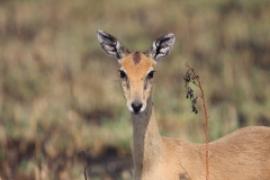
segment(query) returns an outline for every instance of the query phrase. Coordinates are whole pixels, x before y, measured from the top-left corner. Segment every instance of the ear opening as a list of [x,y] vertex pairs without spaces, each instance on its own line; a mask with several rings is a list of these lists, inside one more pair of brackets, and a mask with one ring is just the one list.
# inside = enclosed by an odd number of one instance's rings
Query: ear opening
[[113,36],[112,35],[101,30],[98,30],[97,33],[97,37],[100,44],[103,50],[109,55],[119,60],[120,59],[128,53],[128,50],[122,46],[118,40]]
[[176,39],[175,34],[171,33],[169,33],[167,34],[162,36],[158,38],[158,39],[154,41],[152,47],[150,51],[150,55],[153,59],[158,60],[164,57],[170,53],[173,48]]

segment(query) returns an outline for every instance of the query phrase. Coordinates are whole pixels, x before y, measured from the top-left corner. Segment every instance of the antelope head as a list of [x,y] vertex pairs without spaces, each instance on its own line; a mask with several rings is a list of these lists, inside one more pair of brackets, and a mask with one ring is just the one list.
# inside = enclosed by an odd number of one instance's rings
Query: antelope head
[[152,85],[155,71],[155,66],[160,59],[169,54],[175,42],[175,35],[171,33],[162,36],[153,42],[152,46],[149,51],[143,52],[131,52],[121,45],[119,41],[113,36],[100,30],[97,33],[98,40],[101,46],[106,53],[111,56],[115,58],[120,66],[119,71],[119,75],[121,80],[121,84],[123,89],[129,111],[135,114],[138,114],[146,110],[148,100],[151,96]]

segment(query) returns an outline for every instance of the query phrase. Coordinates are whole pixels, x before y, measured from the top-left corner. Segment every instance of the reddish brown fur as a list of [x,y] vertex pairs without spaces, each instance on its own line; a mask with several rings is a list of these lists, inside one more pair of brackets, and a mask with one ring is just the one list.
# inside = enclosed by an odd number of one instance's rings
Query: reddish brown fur
[[133,60],[135,65],[136,64],[140,63],[141,58],[141,54],[139,52],[135,52],[133,55]]
[[[137,53],[130,54],[125,57],[120,61],[120,65],[125,69],[131,79],[140,79],[144,77],[150,68],[155,66],[156,62],[153,60],[149,58],[142,53]],[[135,56],[140,57],[140,61],[135,62],[134,57]]]

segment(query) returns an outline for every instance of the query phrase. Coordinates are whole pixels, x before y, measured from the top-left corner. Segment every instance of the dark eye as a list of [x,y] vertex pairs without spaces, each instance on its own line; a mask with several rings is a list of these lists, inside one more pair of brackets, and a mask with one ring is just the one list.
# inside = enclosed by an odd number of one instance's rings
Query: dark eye
[[124,71],[120,70],[119,69],[120,78],[122,79],[126,79],[127,77],[126,73]]
[[147,76],[148,79],[152,79],[154,76],[155,71],[150,71]]

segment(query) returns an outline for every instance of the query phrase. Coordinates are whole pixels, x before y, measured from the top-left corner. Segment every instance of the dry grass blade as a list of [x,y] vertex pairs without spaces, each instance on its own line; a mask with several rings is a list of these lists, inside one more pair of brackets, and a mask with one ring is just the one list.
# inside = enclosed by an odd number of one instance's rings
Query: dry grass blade
[[87,165],[86,167],[85,165],[84,172],[84,179],[87,180],[88,180]]

